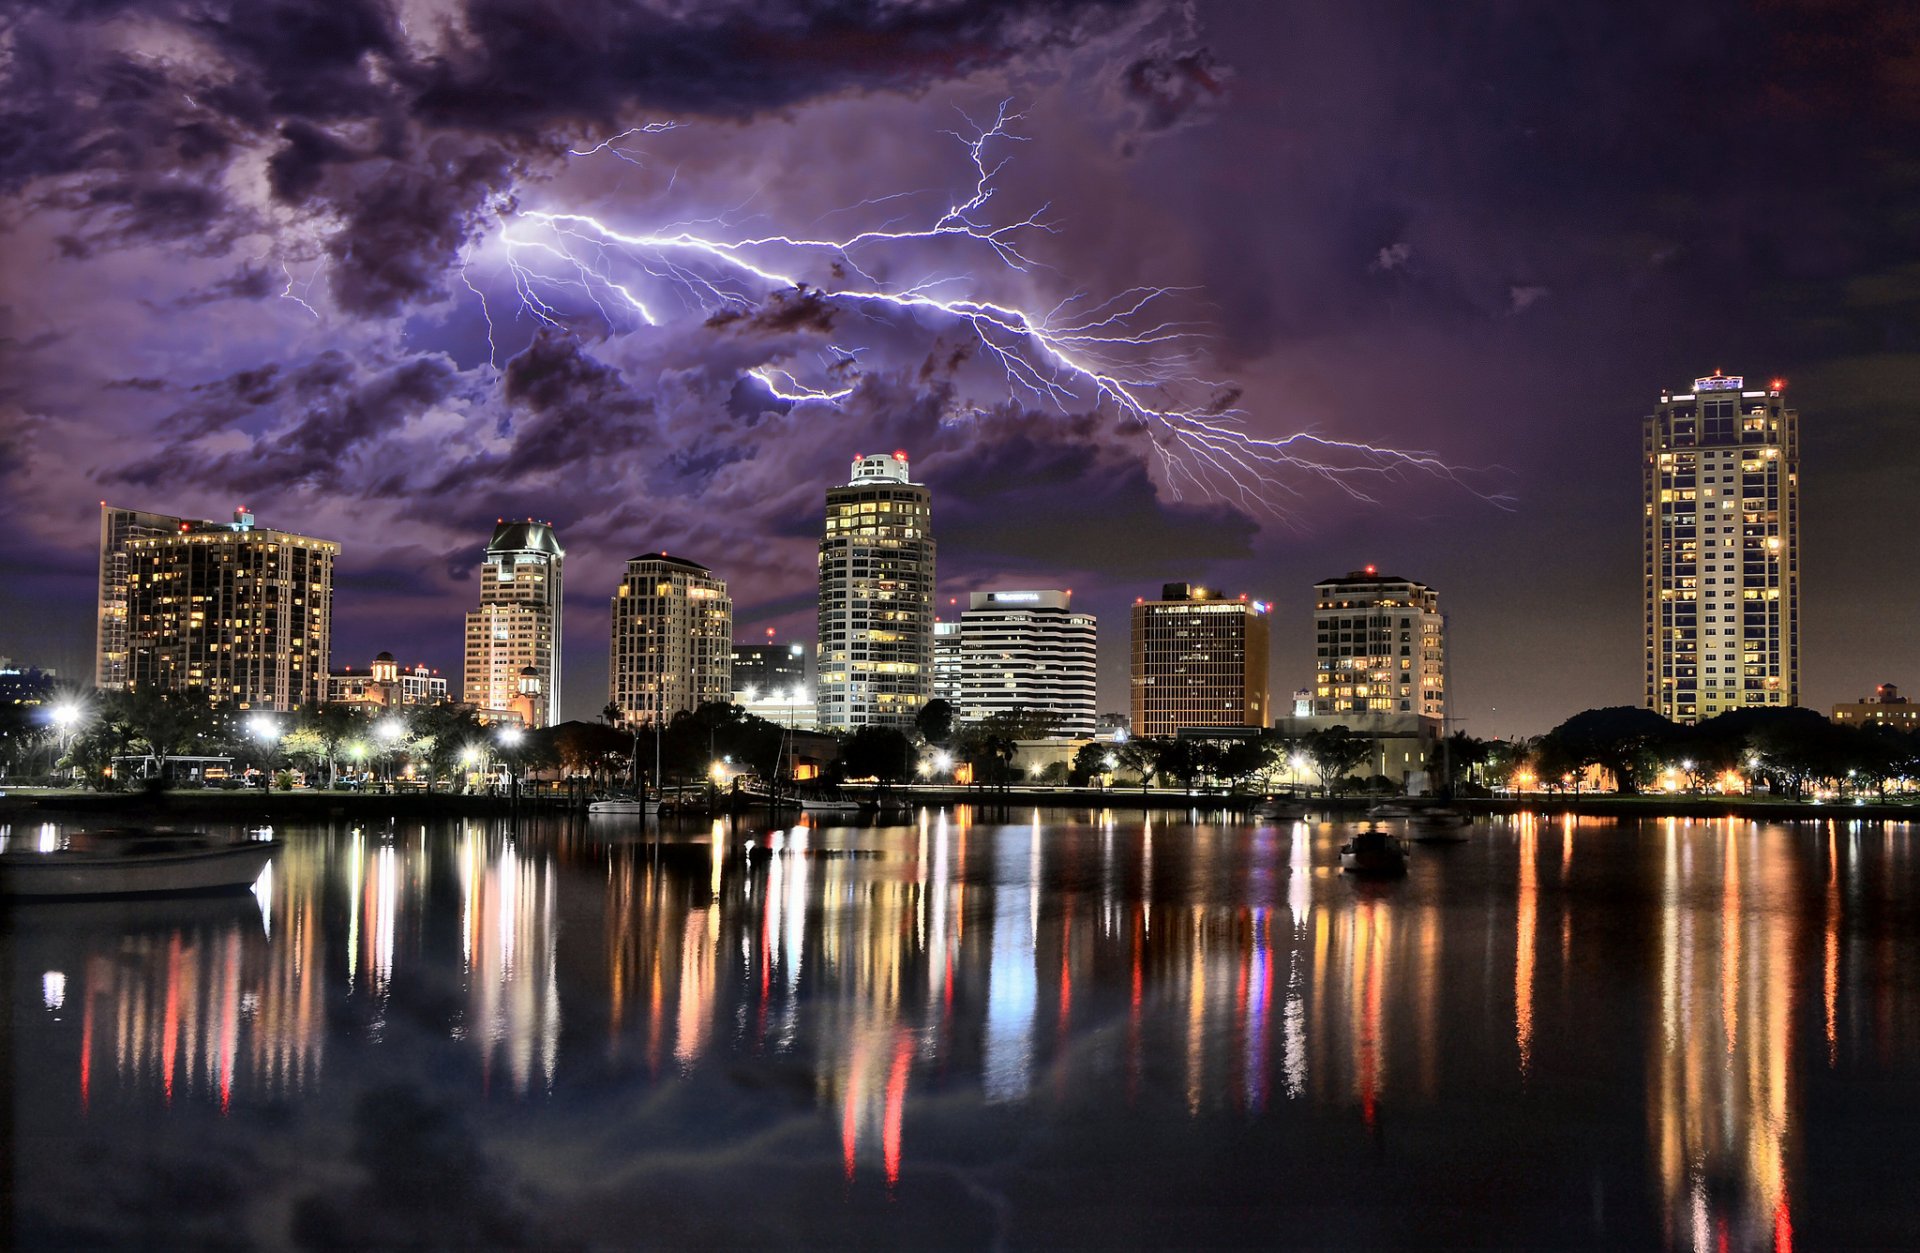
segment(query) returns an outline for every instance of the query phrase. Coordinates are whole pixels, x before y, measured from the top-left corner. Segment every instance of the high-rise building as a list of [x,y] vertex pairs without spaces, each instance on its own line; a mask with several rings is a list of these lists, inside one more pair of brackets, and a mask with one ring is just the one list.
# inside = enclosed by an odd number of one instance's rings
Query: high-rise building
[[752,702],[771,697],[794,701],[810,697],[806,646],[800,643],[776,643],[770,638],[766,643],[735,643],[732,650],[732,690]]
[[480,607],[465,616],[463,700],[487,716],[506,718],[519,706],[527,726],[543,726],[558,723],[560,704],[564,551],[551,524],[531,520],[498,522],[481,565]]
[[[99,663],[110,681],[127,688],[202,693],[212,702],[249,710],[286,711],[324,701],[331,636],[332,573],[339,546],[333,542],[256,527],[252,513],[236,509],[232,523],[175,519],[173,529],[156,534],[150,522],[159,516],[111,509],[103,514]],[[109,561],[105,539],[116,533],[122,536],[119,552]]]
[[921,706],[931,697],[933,680],[933,604],[935,557],[929,488],[911,482],[906,452],[855,457],[848,483],[827,491],[825,533],[820,546],[819,591],[818,703],[821,725],[834,729],[868,725],[911,726]]
[[1777,708],[1798,704],[1799,446],[1797,412],[1785,406],[1783,381],[1748,389],[1743,378],[1714,372],[1683,392],[1663,391],[1658,406],[1643,422],[1643,543],[1646,706],[1677,722],[1690,723],[1740,708]]
[[611,602],[610,700],[620,709],[622,721],[631,726],[665,724],[678,712],[691,712],[705,702],[728,702],[732,692],[732,604],[725,582],[703,565],[662,553],[651,553],[629,559],[625,576]]
[[933,629],[934,678],[932,688],[932,698],[946,701],[953,709],[957,717],[962,697],[962,627],[959,621],[940,620],[935,622]]
[[100,507],[98,602],[96,634],[95,686],[102,690],[124,690],[127,683],[128,616],[127,595],[129,570],[128,541],[178,533],[187,520],[176,516],[112,507],[102,500]]
[[1416,581],[1380,574],[1372,566],[1315,584],[1316,667],[1311,712],[1317,716],[1357,713],[1412,714],[1443,721],[1446,715],[1445,625],[1434,589]]
[[959,717],[972,722],[1018,709],[1057,716],[1056,735],[1091,736],[1096,728],[1096,620],[1093,614],[1072,610],[1070,592],[1054,590],[1022,591],[974,592],[960,620],[961,649]]
[[1132,731],[1139,736],[1170,736],[1184,729],[1267,726],[1268,719],[1268,605],[1245,598],[1225,599],[1206,588],[1186,583],[1165,584],[1159,601],[1136,600],[1132,613]]

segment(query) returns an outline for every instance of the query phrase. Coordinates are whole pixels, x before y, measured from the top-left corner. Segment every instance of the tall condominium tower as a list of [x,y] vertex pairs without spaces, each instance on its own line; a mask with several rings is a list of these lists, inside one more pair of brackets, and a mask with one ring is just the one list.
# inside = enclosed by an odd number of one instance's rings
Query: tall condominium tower
[[907,453],[855,456],[848,484],[827,491],[825,533],[820,546],[818,681],[819,719],[824,727],[844,728],[868,725],[911,726],[920,707],[931,697],[934,673],[932,640],[935,545],[930,532],[930,491],[910,481]]
[[725,582],[704,566],[659,552],[630,558],[624,578],[611,601],[610,699],[629,726],[665,724],[678,712],[690,712],[707,702],[728,702],[733,689],[732,603]]
[[[173,519],[173,529],[158,532],[152,522],[161,516],[109,509],[103,516],[99,663],[108,682],[125,688],[204,693],[214,704],[231,704],[239,709],[285,711],[325,700],[331,635],[332,577],[338,544],[291,533],[256,528],[252,514],[242,508],[230,523]],[[116,531],[122,536],[118,552],[110,557],[105,540]]]
[[481,568],[480,606],[465,616],[463,700],[485,714],[503,716],[517,710],[529,726],[551,725],[559,720],[560,698],[564,551],[551,524],[530,520],[497,523]]
[[1658,406],[1643,422],[1643,544],[1646,707],[1687,724],[1739,708],[1776,708],[1798,704],[1799,450],[1797,411],[1785,407],[1783,381],[1749,389],[1742,378],[1714,372],[1683,392],[1663,391]]
[[1091,737],[1096,727],[1096,620],[1093,614],[1072,610],[1069,591],[976,591],[960,620],[961,645],[958,712],[963,719],[975,720],[1020,709],[1057,716],[1056,734]]
[[957,718],[962,698],[962,627],[960,622],[940,620],[934,623],[932,644],[934,671],[931,697],[945,701],[952,706]]
[[1137,600],[1132,611],[1132,727],[1134,735],[1169,736],[1183,729],[1242,726],[1265,727],[1268,722],[1268,606],[1262,602],[1221,598],[1207,588],[1185,583],[1165,584],[1159,601]]
[[1311,700],[1313,715],[1360,713],[1412,714],[1435,719],[1446,718],[1445,627],[1435,590],[1416,581],[1379,574],[1373,566],[1315,584],[1316,670]]
[[129,540],[178,533],[187,520],[174,516],[113,507],[102,501],[100,507],[98,603],[96,630],[95,686],[102,690],[123,690],[127,687],[128,635]]

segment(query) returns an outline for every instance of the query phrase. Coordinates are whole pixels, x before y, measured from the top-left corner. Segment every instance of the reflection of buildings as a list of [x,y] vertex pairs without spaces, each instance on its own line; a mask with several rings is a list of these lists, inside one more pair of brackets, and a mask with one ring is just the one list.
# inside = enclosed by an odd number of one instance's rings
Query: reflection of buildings
[[[1658,938],[1660,1010],[1649,1046],[1648,1117],[1669,1245],[1704,1253],[1720,1247],[1790,1247],[1793,1219],[1789,1180],[1796,1176],[1800,1119],[1792,1078],[1795,1064],[1791,1008],[1799,978],[1795,916],[1780,909],[1798,873],[1788,836],[1734,820],[1713,823],[1710,838],[1697,838],[1669,818],[1666,829]],[[1718,910],[1701,908],[1700,896],[1717,894]]]
[[560,1024],[553,870],[546,859],[520,855],[511,840],[490,851],[487,841],[469,829],[458,850],[462,904],[462,949],[468,983],[467,1039],[479,1050],[490,1085],[496,1060],[502,1061],[513,1092],[525,1094],[537,1070],[543,1087],[550,1087],[554,1079]]
[[1748,390],[1742,378],[1716,372],[1681,393],[1663,391],[1656,409],[1643,422],[1643,541],[1646,707],[1685,724],[1735,709],[1794,705],[1798,702],[1799,448],[1797,411],[1786,408],[1781,380]]
[[480,604],[465,620],[463,701],[493,721],[512,711],[524,726],[541,727],[558,722],[560,705],[564,552],[551,525],[530,520],[512,522],[500,521],[488,545],[481,568]]

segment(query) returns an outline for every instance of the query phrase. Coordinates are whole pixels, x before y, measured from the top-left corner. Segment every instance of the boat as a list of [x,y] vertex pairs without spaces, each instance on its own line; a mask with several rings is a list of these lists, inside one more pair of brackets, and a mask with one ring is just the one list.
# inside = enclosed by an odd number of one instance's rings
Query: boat
[[1396,837],[1383,831],[1370,830],[1357,833],[1339,849],[1342,871],[1359,875],[1380,876],[1398,876],[1406,872],[1407,853],[1403,842]]
[[252,885],[282,844],[278,839],[234,838],[203,833],[145,829],[117,829],[72,834],[62,847],[47,851],[10,849],[0,855],[0,896],[42,898],[154,895],[243,889]]
[[591,801],[587,808],[588,815],[618,815],[631,816],[636,815],[655,816],[660,813],[661,803],[658,798],[618,797],[609,797]]
[[1391,800],[1372,807],[1368,812],[1368,818],[1375,821],[1406,819],[1414,816],[1417,811],[1413,805],[1401,800]]
[[1305,818],[1308,813],[1308,806],[1302,801],[1284,798],[1269,797],[1255,805],[1252,811],[1253,816],[1258,819],[1272,821],[1297,821]]
[[862,802],[855,799],[823,797],[802,797],[796,798],[801,811],[808,813],[856,814],[862,811]]
[[1465,828],[1470,825],[1471,817],[1463,811],[1448,805],[1438,805],[1418,810],[1408,820],[1409,836],[1413,841],[1425,843],[1450,843],[1463,842],[1468,838]]

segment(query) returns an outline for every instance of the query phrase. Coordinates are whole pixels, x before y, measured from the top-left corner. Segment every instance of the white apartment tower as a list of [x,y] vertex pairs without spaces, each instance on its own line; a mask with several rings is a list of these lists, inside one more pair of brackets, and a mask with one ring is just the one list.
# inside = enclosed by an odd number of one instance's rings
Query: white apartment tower
[[506,716],[517,711],[528,726],[546,726],[559,722],[564,554],[551,524],[530,520],[498,522],[481,567],[480,607],[466,615],[463,700],[486,715]]
[[911,482],[906,452],[854,457],[848,483],[827,491],[825,529],[819,552],[818,703],[822,727],[853,728],[870,724],[909,728],[934,687],[933,606],[935,559],[929,488]]
[[1373,566],[1315,584],[1316,674],[1310,702],[1313,715],[1392,714],[1444,720],[1447,715],[1445,625],[1434,589],[1413,580],[1379,574]]
[[651,553],[629,559],[625,576],[611,602],[610,698],[628,726],[665,725],[677,712],[690,712],[707,702],[728,702],[733,690],[733,606],[725,582],[703,565],[662,553]]
[[1663,391],[1658,406],[1643,422],[1643,549],[1646,706],[1677,722],[1691,723],[1736,709],[1785,707],[1798,704],[1799,452],[1797,412],[1785,406],[1783,380],[1750,389],[1742,378],[1714,372],[1681,392]]
[[1057,715],[1059,736],[1091,736],[1096,728],[1096,620],[1093,614],[1073,611],[1067,590],[974,592],[960,622],[961,643],[958,714],[969,722],[1020,709]]

